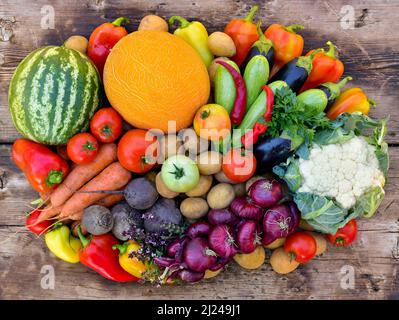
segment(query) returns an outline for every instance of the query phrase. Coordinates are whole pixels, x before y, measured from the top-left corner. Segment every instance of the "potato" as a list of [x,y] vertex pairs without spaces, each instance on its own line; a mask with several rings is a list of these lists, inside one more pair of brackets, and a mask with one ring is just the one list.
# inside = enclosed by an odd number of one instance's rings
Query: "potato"
[[234,199],[235,198],[235,194],[233,186],[227,183],[220,183],[216,185],[208,192],[207,199],[210,208],[215,209],[223,209],[228,207]]
[[205,216],[208,212],[209,211],[209,207],[207,201],[202,198],[185,198],[187,199],[183,200],[180,206],[180,210],[183,216],[184,216],[189,219],[198,219]]
[[243,268],[251,270],[260,268],[263,264],[265,260],[266,256],[264,248],[262,246],[258,246],[252,253],[246,254],[238,254],[234,255],[233,259]]
[[156,176],[157,174],[153,171],[149,171],[151,172],[148,172],[145,176],[148,180],[155,184],[156,180]]
[[233,186],[234,190],[237,197],[244,196],[246,193],[245,183],[239,183],[234,185]]
[[197,159],[197,163],[198,167],[199,170],[202,175],[210,175],[218,173],[221,169],[222,163],[222,155],[219,153],[215,151],[209,151],[199,154],[199,155]]
[[316,241],[317,247],[316,256],[318,256],[324,253],[327,249],[327,242],[326,238],[322,234],[315,232],[308,232],[309,234],[313,236]]
[[270,259],[270,263],[272,268],[276,273],[283,274],[287,274],[295,270],[299,265],[299,263],[293,259],[292,260],[291,256],[281,247],[273,251]]
[[310,226],[306,220],[301,219],[300,222],[299,227],[304,230],[309,231],[314,231],[314,229],[311,225]]
[[168,188],[167,187],[164,183],[161,176],[161,172],[159,172],[156,176],[155,182],[157,191],[162,197],[172,199],[170,198],[174,198],[180,194],[178,193],[173,191]]
[[213,86],[214,88],[214,80],[218,66],[221,66],[215,62],[220,61],[229,61],[229,59],[225,57],[219,57],[215,59],[211,63],[208,68],[208,72],[212,88]]
[[210,174],[210,176],[201,175],[200,178],[200,179],[196,187],[186,193],[187,196],[190,197],[201,197],[207,193],[211,187],[212,186],[213,178]]
[[220,182],[223,183],[236,184],[236,182],[234,182],[227,177],[224,173],[223,171],[220,171],[214,175],[215,179]]
[[182,141],[174,134],[168,134],[160,140],[160,146],[161,156],[162,160],[166,159],[174,155],[179,154],[184,154],[184,149],[182,146]]
[[263,178],[262,176],[255,176],[251,177],[247,182],[246,180],[246,191],[248,191],[251,185],[256,181],[260,179],[264,179]]
[[286,238],[279,238],[275,240],[269,244],[264,247],[272,250],[273,250],[278,248],[284,245]]
[[84,36],[78,35],[74,35],[70,37],[64,42],[64,46],[69,49],[73,49],[78,51],[84,54],[86,54],[88,45],[88,40]]
[[144,30],[150,30],[163,31],[168,32],[168,23],[162,18],[158,16],[154,15],[147,15],[141,20],[138,29],[139,31]]
[[208,41],[208,46],[210,50],[215,56],[224,57],[231,57],[235,55],[236,53],[236,48],[234,42],[230,36],[223,32],[222,32],[216,31],[218,32],[214,32],[209,36]]
[[205,272],[204,279],[209,279],[217,276],[222,270],[223,269],[220,269],[216,271],[206,270]]
[[207,151],[209,147],[209,141],[198,136],[197,135],[193,128],[188,128],[180,131],[179,130],[178,136],[181,140],[183,144],[185,150],[189,152],[191,156],[192,155],[197,155],[200,153]]

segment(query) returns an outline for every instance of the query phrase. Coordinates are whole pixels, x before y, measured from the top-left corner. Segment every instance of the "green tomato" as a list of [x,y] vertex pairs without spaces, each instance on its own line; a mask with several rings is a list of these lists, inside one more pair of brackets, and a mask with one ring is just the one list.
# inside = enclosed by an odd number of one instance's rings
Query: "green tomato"
[[200,176],[198,168],[196,164],[193,160],[186,156],[182,155],[175,155],[170,157],[163,163],[161,171],[162,180],[169,189],[175,192],[182,193],[188,192],[192,189],[198,184]]

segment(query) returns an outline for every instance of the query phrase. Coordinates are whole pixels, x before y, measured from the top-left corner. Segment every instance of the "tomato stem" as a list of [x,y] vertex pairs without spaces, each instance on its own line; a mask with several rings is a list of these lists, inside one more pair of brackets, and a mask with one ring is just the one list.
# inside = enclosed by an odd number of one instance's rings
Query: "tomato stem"
[[175,164],[172,165],[175,167],[175,171],[171,171],[168,173],[175,175],[175,177],[177,180],[181,178],[185,175],[184,170],[183,168],[180,168]]

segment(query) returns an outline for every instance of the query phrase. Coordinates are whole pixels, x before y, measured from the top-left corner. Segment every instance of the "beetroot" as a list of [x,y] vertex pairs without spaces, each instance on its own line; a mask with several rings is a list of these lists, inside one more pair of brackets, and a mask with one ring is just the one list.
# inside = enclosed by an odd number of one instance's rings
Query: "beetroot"
[[226,225],[218,225],[220,226],[215,226],[209,235],[209,243],[212,250],[218,255],[222,258],[229,259],[237,253],[236,245],[234,240],[232,228]]
[[198,221],[200,222],[196,222],[190,225],[186,231],[186,235],[190,238],[193,239],[199,237],[207,236],[210,232],[211,231],[211,227],[209,223],[202,221]]
[[277,205],[273,207],[266,211],[263,221],[263,227],[264,235],[262,241],[263,245],[267,245],[277,239],[286,237],[294,232],[297,228],[299,224],[300,217],[298,209],[294,205],[290,204],[291,205]]
[[273,206],[279,202],[283,197],[283,192],[280,183],[273,179],[269,179],[263,178],[254,182],[250,187],[248,191],[248,194],[254,203],[264,208],[269,208]]
[[184,261],[188,268],[194,271],[199,272],[203,272],[208,269],[216,263],[217,258],[216,253],[209,248],[209,245],[207,240],[203,238],[196,238],[188,241],[184,249],[183,253]]
[[209,222],[213,225],[220,225],[225,224],[230,225],[232,226],[236,224],[239,220],[236,215],[235,215],[227,208],[225,209],[216,209],[210,210],[207,217]]
[[255,221],[251,220],[248,220],[243,223],[242,223],[238,229],[237,235],[236,236],[236,240],[239,248],[242,253],[249,253],[253,252],[260,243],[260,241],[257,230],[258,230],[258,225]]
[[242,218],[246,219],[257,220],[261,220],[263,217],[264,213],[264,209],[260,207],[253,202],[251,198],[243,196],[244,197],[238,197],[234,199],[230,206],[231,211],[236,215]]

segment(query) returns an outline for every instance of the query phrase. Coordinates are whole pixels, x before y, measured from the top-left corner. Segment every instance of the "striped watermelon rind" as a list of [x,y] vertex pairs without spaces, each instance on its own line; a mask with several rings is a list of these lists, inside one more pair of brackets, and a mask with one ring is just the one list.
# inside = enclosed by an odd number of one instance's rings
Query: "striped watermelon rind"
[[101,82],[99,74],[93,63],[83,54],[75,50],[56,46],[47,46],[31,52],[17,67],[10,83],[8,99],[10,111],[14,125],[21,134],[30,139],[43,144],[54,145],[66,144],[71,137],[77,133],[88,129],[90,119],[99,105],[101,93]]

